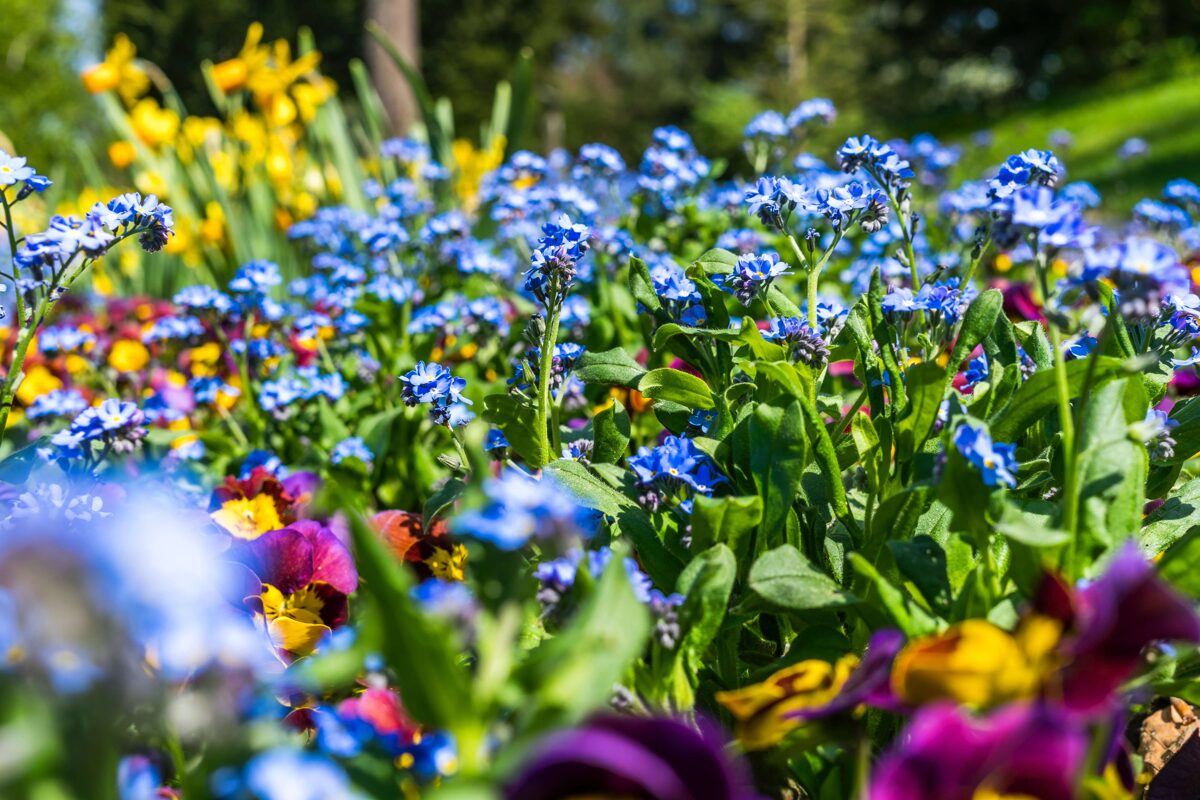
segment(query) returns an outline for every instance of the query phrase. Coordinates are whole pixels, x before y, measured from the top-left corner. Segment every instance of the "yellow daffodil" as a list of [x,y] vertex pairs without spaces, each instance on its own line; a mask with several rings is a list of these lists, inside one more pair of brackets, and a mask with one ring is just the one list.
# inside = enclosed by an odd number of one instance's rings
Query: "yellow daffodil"
[[145,71],[136,61],[136,48],[125,34],[117,34],[112,47],[107,53],[104,61],[86,69],[82,75],[83,84],[90,93],[97,94],[116,90],[126,105],[131,105],[149,89],[150,81]]
[[168,192],[168,186],[161,173],[153,170],[147,170],[136,175],[134,181],[135,187],[144,194],[153,194],[160,197],[166,196]]
[[180,127],[180,118],[178,113],[171,109],[162,108],[154,98],[143,98],[134,105],[130,113],[130,123],[139,139],[149,147],[156,148],[173,141]]
[[456,170],[454,185],[455,192],[469,208],[474,208],[478,202],[479,186],[484,175],[498,168],[503,161],[505,146],[504,136],[494,136],[486,148],[478,149],[467,139],[456,139],[450,147]]
[[107,153],[110,161],[117,169],[124,169],[130,166],[136,158],[136,149],[133,143],[126,141],[118,141],[110,144],[107,149]]
[[215,245],[221,244],[225,238],[225,214],[219,203],[210,200],[205,207],[205,215],[199,226],[200,239],[206,244]]

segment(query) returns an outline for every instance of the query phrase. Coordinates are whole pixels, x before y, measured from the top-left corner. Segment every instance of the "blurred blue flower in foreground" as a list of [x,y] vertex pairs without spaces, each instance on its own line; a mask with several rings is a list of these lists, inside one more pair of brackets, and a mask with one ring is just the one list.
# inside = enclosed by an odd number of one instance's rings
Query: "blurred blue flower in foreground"
[[488,501],[483,507],[460,514],[454,521],[454,528],[458,533],[489,542],[502,549],[515,550],[531,540],[569,542],[589,537],[595,530],[596,514],[578,505],[557,480],[547,474],[537,479],[516,470],[508,470],[498,478],[487,481],[484,486]]

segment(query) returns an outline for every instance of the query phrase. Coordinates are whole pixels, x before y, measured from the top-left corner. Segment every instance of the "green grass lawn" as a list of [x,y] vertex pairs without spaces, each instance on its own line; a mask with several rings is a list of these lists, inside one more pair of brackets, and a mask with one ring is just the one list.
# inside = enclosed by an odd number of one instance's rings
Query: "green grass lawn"
[[[1200,181],[1200,64],[1190,63],[1168,77],[1133,76],[1071,97],[1058,98],[1007,118],[991,127],[995,139],[991,147],[980,149],[967,144],[962,177],[979,174],[1012,153],[1029,147],[1048,148],[1051,132],[1066,129],[1075,139],[1068,149],[1054,148],[1068,168],[1068,180],[1089,180],[1103,193],[1105,210],[1123,212],[1144,196],[1158,196],[1165,182],[1178,176]],[[1124,162],[1117,157],[1117,150],[1124,141],[1135,136],[1145,139],[1151,147],[1146,155]]]

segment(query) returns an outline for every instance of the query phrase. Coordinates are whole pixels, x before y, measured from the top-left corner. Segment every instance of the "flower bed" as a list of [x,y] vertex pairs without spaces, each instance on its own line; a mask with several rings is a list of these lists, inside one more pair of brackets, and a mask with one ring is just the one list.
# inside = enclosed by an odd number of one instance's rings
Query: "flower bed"
[[[1183,797],[1196,780],[1197,594],[1200,407],[1193,398],[1200,313],[1192,266],[1200,250],[1200,187],[1181,178],[1135,208],[1133,220],[1101,225],[1100,196],[1050,151],[1027,149],[975,181],[953,173],[960,151],[927,135],[889,142],[853,135],[833,155],[805,151],[806,133],[837,122],[827,99],[756,118],[747,129],[748,178],[703,157],[682,129],[659,127],[636,168],[603,143],[543,156],[522,149],[479,166],[506,145],[499,133],[482,147],[390,138],[370,152],[304,150],[305,123],[338,107],[310,56],[261,55],[253,30],[241,57],[210,69],[224,101],[257,105],[256,116],[189,124],[155,142],[132,56],[119,47],[89,80],[117,121],[142,119],[123,156],[171,175],[159,197],[131,192],[29,228],[53,186],[20,158],[0,152],[8,311],[0,524],[0,735],[28,743],[0,767],[4,791],[87,797],[328,798],[370,796],[749,798]],[[323,178],[312,194],[285,169],[258,195],[252,158],[229,184],[215,170],[239,120],[263,120],[266,153],[276,140]],[[111,295],[123,239],[138,239],[142,275],[191,255],[206,266],[165,294]],[[318,124],[318,140],[350,141],[341,113]]]

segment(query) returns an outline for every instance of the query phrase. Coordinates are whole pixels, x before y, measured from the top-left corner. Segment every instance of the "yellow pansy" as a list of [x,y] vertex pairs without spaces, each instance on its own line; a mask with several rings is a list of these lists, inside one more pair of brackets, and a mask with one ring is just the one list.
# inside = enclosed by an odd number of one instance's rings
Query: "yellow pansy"
[[944,632],[912,640],[897,656],[892,669],[892,688],[896,695],[909,705],[919,705],[940,700],[951,700],[976,709],[982,709],[1034,696],[1052,669],[1052,652],[1059,635],[1058,624],[1049,618],[1035,617],[1014,636],[985,620],[972,618],[952,626]]
[[792,712],[826,705],[836,697],[859,661],[855,655],[846,655],[834,664],[818,659],[805,660],[776,672],[763,682],[732,691],[718,692],[715,697],[738,721],[737,731],[738,739],[745,748],[752,750],[764,749],[778,742],[801,724],[801,720],[785,718]]
[[[236,404],[240,395],[240,388],[236,385],[223,386],[218,390],[216,398],[216,406],[226,411],[231,410]],[[237,384],[239,380],[235,377],[232,381],[233,384]]]
[[16,398],[22,404],[29,407],[38,397],[63,387],[62,381],[43,365],[35,365],[26,370],[25,375],[16,392]]
[[222,351],[220,345],[214,341],[186,350],[184,355],[188,358],[192,375],[198,377],[210,377],[216,374],[216,367],[221,359]]
[[171,449],[179,449],[198,441],[199,439],[198,434],[190,433],[176,438],[176,439],[171,442]]
[[66,357],[64,364],[69,374],[74,375],[78,375],[90,369],[92,363],[83,357],[75,354],[73,354]]
[[435,548],[433,554],[424,562],[430,569],[434,577],[455,581],[463,581],[465,577],[465,566],[467,559],[467,549],[464,545],[456,544],[449,549]]
[[107,363],[120,373],[130,373],[139,371],[146,366],[149,360],[149,353],[145,346],[139,341],[127,339],[115,341],[108,356]]
[[273,499],[268,495],[263,494],[250,498],[237,498],[226,501],[220,508],[210,514],[211,518],[220,526],[237,538],[253,541],[263,534],[283,527]]
[[276,646],[298,656],[311,654],[321,639],[332,630],[323,623],[320,614],[324,603],[311,584],[289,595],[285,595],[277,588],[269,584],[264,584],[261,599],[271,638]]

